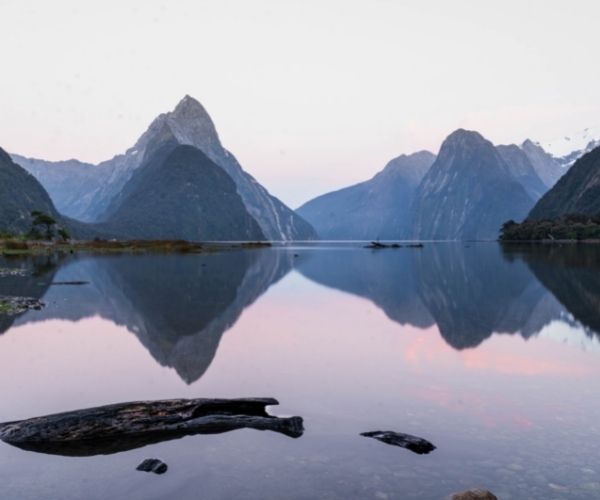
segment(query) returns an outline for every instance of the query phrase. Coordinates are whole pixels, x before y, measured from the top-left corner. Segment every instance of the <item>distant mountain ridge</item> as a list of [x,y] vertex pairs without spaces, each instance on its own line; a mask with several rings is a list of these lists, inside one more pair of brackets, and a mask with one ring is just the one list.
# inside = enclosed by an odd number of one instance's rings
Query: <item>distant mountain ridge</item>
[[134,145],[123,154],[94,166],[82,163],[75,177],[82,178],[89,175],[83,188],[72,178],[63,185],[60,178],[71,177],[69,173],[75,166],[70,162],[45,162],[16,155],[33,174],[61,201],[61,209],[65,214],[87,222],[105,222],[111,215],[109,207],[114,207],[113,201],[121,192],[134,173],[147,158],[146,154],[149,146],[170,138],[179,144],[195,146],[220,167],[232,178],[247,210],[256,220],[266,238],[270,240],[314,239],[316,234],[313,228],[298,215],[273,196],[251,176],[243,170],[233,155],[222,146],[211,118],[198,101],[186,95],[178,104],[173,111],[159,115]]
[[436,156],[426,150],[409,155],[402,155],[392,160],[370,180],[317,197],[298,208],[297,212],[314,226],[321,239],[399,239],[409,237],[411,229],[410,208],[416,188],[434,161]]

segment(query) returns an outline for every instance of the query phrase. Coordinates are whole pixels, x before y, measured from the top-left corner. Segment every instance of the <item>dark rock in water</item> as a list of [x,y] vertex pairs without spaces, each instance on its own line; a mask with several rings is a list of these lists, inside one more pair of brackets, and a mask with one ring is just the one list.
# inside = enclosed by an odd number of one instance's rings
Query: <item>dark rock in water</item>
[[377,241],[373,241],[369,244],[367,246],[366,244],[364,248],[376,249],[393,248],[399,248],[403,247],[398,243],[388,244],[381,243]]
[[453,494],[451,498],[453,500],[498,500],[496,496],[488,490],[484,490],[476,488]]
[[137,466],[136,470],[141,471],[148,472],[152,472],[156,474],[163,474],[167,472],[168,468],[167,464],[158,459],[145,459],[142,463]]
[[390,431],[373,431],[361,433],[361,436],[370,437],[385,443],[388,444],[405,448],[418,454],[427,454],[436,449],[434,445],[425,439],[412,435]]
[[303,433],[303,419],[297,416],[283,418],[267,415],[266,406],[277,405],[277,400],[270,398],[244,398],[240,399],[181,399],[122,403],[62,413],[0,424],[0,440],[22,449],[43,453],[68,456],[88,456],[121,452],[151,444],[197,434],[216,434],[244,428],[273,431],[298,439]]
[[11,315],[9,316],[20,314],[29,310],[41,310],[45,304],[36,298],[28,297],[6,296],[0,296],[0,314]]
[[405,245],[409,248],[422,248],[425,246],[421,243],[417,243],[415,244],[411,244]]
[[55,281],[57,282],[52,282],[51,285],[86,285],[90,283],[87,281]]

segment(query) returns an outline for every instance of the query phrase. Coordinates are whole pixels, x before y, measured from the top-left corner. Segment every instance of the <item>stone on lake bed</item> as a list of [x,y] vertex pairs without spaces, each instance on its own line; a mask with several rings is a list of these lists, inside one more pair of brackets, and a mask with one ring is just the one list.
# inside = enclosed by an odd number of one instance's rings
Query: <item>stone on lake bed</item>
[[141,463],[137,466],[136,470],[141,471],[148,472],[152,472],[156,474],[163,474],[167,472],[168,468],[167,464],[158,459],[153,458],[151,459],[146,459]]
[[452,495],[451,500],[498,500],[498,498],[492,493],[490,491],[476,488],[456,493]]
[[436,449],[436,446],[430,442],[422,438],[408,434],[400,433],[392,431],[372,431],[361,433],[361,436],[370,437],[378,440],[387,444],[402,447],[418,454],[427,454]]

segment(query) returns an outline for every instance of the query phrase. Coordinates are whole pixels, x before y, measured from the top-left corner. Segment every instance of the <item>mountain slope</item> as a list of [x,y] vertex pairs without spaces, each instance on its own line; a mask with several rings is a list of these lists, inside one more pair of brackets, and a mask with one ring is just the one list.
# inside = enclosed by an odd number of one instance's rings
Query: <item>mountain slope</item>
[[96,189],[104,184],[108,173],[107,169],[99,168],[91,164],[73,160],[53,162],[11,154],[12,159],[35,177],[45,188],[59,212],[73,218],[81,220],[92,220],[85,216]]
[[522,218],[530,210],[534,203],[523,187],[517,182],[493,145],[476,132],[468,131],[460,129],[449,135],[442,145],[438,157],[424,178],[416,192],[412,208],[415,221],[413,231],[415,237],[421,239],[496,239],[502,223],[509,219]]
[[31,212],[37,210],[49,215],[59,221],[60,217],[48,194],[37,180],[23,168],[13,162],[11,158],[4,150],[0,148],[0,232],[15,233],[25,233],[31,228]]
[[256,221],[247,211],[233,181],[224,171],[197,148],[169,142],[152,150],[148,160],[136,171],[111,209],[110,218],[98,226],[107,232],[121,238],[158,239],[182,239],[194,241],[219,240],[265,240],[264,235]]
[[548,188],[551,188],[564,174],[566,170],[557,159],[545,151],[542,147],[528,139],[521,144],[521,148],[528,158],[536,172],[541,179]]
[[409,237],[410,231],[410,222],[409,211],[414,193],[419,183],[435,159],[434,154],[425,151],[408,155],[402,155],[390,161],[383,170],[367,181],[317,197],[298,208],[297,212],[313,226],[321,239],[339,240],[348,239],[396,239]]
[[528,218],[532,220],[549,219],[568,214],[580,214],[600,216],[600,147],[581,157],[557,183],[554,187],[543,196],[531,211]]
[[543,182],[535,170],[526,154],[518,146],[514,145],[501,145],[496,147],[498,152],[508,167],[511,174],[525,189],[531,198],[535,201],[541,198],[548,188]]

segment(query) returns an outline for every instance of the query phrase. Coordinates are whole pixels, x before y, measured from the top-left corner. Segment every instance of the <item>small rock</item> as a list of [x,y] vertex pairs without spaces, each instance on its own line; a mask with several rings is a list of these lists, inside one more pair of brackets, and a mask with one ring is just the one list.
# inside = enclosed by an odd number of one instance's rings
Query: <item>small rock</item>
[[142,463],[137,466],[136,470],[141,471],[148,472],[152,472],[156,474],[164,474],[168,469],[168,465],[158,459],[145,459]]
[[374,431],[361,433],[362,436],[374,438],[384,443],[405,448],[418,454],[427,454],[436,449],[434,445],[425,439],[412,435],[390,431]]
[[487,490],[483,490],[478,488],[468,490],[453,494],[451,498],[453,500],[499,500],[494,494]]

